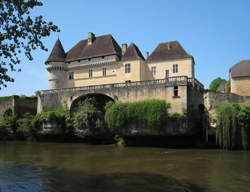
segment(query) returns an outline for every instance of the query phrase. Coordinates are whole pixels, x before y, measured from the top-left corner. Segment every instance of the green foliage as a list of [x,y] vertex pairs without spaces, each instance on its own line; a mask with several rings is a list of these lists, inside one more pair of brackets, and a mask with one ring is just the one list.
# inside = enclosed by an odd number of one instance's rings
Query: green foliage
[[226,83],[225,90],[226,93],[230,93],[231,91],[231,81],[229,79]]
[[217,109],[217,117],[218,121],[216,133],[216,141],[218,145],[222,148],[227,149],[249,149],[250,145],[250,140],[249,142],[250,136],[250,107],[244,106],[240,106],[239,104],[235,103],[227,103],[220,105]]
[[155,129],[156,128],[161,128],[165,121],[167,117],[167,109],[170,105],[165,102],[164,100],[150,99],[151,100],[147,100],[134,102],[128,103],[130,102],[123,103],[119,102],[113,103],[107,103],[105,107],[106,112],[105,115],[105,121],[110,129],[116,131],[124,127],[127,122],[131,122],[131,121],[145,125],[146,127]]
[[75,111],[72,118],[74,130],[79,136],[81,133],[86,134],[99,134],[103,132],[105,128],[103,116],[104,116],[103,112],[98,108],[98,106],[97,102],[94,97],[90,98],[86,98],[82,101],[78,102],[77,106],[75,107]]
[[35,95],[37,98],[40,94],[40,91],[35,91]]
[[[177,119],[181,117],[181,115],[177,112],[175,112],[169,115],[171,116],[168,117],[172,118]],[[186,114],[187,114],[187,113],[186,112]]]
[[224,79],[223,79],[219,77],[215,79],[210,83],[209,90],[212,92],[216,92],[220,84]]
[[123,127],[128,119],[127,114],[127,103],[116,102],[111,105],[110,103],[107,103],[106,108],[105,106],[106,111],[104,119],[110,129],[113,131],[119,128]]
[[4,101],[9,100],[14,98],[13,94],[12,96],[8,96],[0,97],[0,101]]
[[18,119],[17,122],[17,129],[16,131],[17,135],[22,136],[31,136],[32,134],[32,127],[33,129],[32,125],[31,120],[32,122],[33,116],[29,113],[25,113],[22,118]]
[[3,120],[6,127],[6,130],[9,132],[7,133],[14,134],[15,134],[17,129],[17,117],[13,110],[10,108],[8,108],[8,110],[7,108],[3,114]]
[[[47,51],[41,40],[45,37],[49,36],[52,31],[59,32],[58,27],[51,22],[46,22],[42,16],[36,16],[30,11],[34,8],[38,6],[43,6],[42,2],[35,0],[19,0],[13,1],[5,0],[1,0],[0,3],[0,54],[1,58],[0,65],[0,85],[6,86],[6,82],[12,82],[15,80],[6,73],[10,70],[15,72],[15,65],[20,63],[19,53],[24,52],[26,57],[30,60],[34,59],[30,53],[37,48]],[[20,71],[20,69],[17,70]]]

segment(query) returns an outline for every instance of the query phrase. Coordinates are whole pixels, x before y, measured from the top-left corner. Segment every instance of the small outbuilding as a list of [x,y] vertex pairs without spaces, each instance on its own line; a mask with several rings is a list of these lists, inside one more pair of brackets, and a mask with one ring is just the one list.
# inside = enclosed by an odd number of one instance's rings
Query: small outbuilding
[[250,96],[250,60],[243,60],[239,62],[232,67],[231,66],[230,72],[231,88],[231,92],[242,96]]

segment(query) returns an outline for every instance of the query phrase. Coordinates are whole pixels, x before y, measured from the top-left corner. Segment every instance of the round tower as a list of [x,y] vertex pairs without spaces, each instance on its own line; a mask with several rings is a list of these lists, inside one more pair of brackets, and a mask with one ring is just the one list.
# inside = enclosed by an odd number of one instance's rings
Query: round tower
[[48,70],[49,74],[49,83],[50,89],[60,89],[64,87],[64,81],[66,66],[67,68],[65,61],[66,55],[62,45],[59,39],[58,39],[55,44],[49,57],[45,63],[46,65],[46,69]]

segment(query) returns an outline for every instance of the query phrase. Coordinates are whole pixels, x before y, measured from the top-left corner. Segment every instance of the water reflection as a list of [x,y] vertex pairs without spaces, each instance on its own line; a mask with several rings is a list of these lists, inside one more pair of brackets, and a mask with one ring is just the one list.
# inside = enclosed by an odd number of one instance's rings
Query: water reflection
[[77,171],[70,171],[54,169],[44,169],[32,166],[16,165],[18,166],[8,166],[0,168],[0,186],[1,192],[11,192],[15,191],[22,192],[32,192],[36,191],[45,192],[54,192],[58,191],[62,192],[67,191],[107,192],[118,192],[116,191],[125,192],[130,191],[145,192],[149,192],[153,191],[158,192],[178,192],[201,191],[197,186],[186,183],[179,182],[175,179],[157,174],[143,173],[121,173],[99,174],[93,174]]
[[178,181],[188,183],[181,187],[180,191],[184,190],[188,191],[189,186],[196,191],[221,192],[245,192],[249,191],[250,185],[250,153],[246,151],[201,150],[182,149],[148,148],[127,147],[129,148],[117,148],[114,146],[94,146],[77,143],[36,143],[14,142],[0,142],[0,184],[2,191],[92,191],[152,191],[165,191],[172,190],[168,183],[179,184]]

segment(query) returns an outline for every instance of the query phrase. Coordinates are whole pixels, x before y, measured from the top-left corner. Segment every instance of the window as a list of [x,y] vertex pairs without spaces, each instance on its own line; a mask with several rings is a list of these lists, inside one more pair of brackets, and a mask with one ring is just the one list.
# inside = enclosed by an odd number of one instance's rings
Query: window
[[156,66],[152,66],[151,69],[153,77],[155,74],[156,76]]
[[165,70],[165,78],[168,78],[169,76],[169,70]]
[[103,76],[106,76],[106,68],[103,68],[102,70],[103,72]]
[[89,69],[89,78],[92,78],[93,76],[93,69]]
[[173,64],[173,73],[178,73],[178,64]]
[[74,78],[74,72],[70,72],[68,73],[69,75],[69,80],[73,80]]
[[125,73],[130,73],[131,71],[131,64],[125,64]]
[[178,97],[178,86],[174,86],[174,97]]

